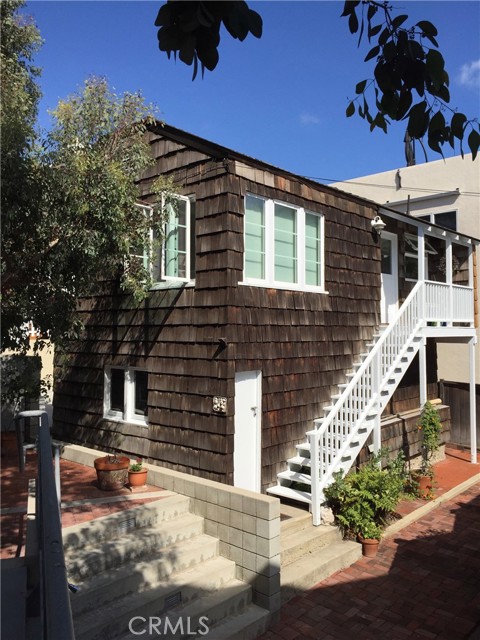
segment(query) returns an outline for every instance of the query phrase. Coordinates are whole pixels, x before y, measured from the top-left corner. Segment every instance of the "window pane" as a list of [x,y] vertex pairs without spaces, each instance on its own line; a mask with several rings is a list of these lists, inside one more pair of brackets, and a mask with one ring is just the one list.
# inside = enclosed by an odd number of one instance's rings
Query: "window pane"
[[110,409],[113,411],[124,412],[124,369],[113,369],[112,367],[110,375]]
[[392,242],[389,240],[382,237],[381,240],[381,272],[385,274],[392,274]]
[[247,195],[245,199],[245,273],[246,277],[256,278],[261,279],[265,279],[265,221],[264,202],[262,199]]
[[[180,264],[179,257],[181,255],[186,256],[187,221],[186,217],[187,205],[187,200],[178,200],[176,204],[169,206],[169,219],[166,227],[165,250],[165,275],[172,277],[186,278],[185,257]],[[179,265],[183,264],[183,268]]]
[[411,279],[418,280],[418,258],[416,257],[405,255],[405,277]]
[[275,270],[275,280],[281,282],[286,282],[293,283],[297,282],[297,264],[296,245],[297,241],[296,218],[296,210],[284,205],[275,204],[275,258],[274,262]]
[[305,218],[305,281],[307,285],[321,286],[321,217],[313,214],[306,213]]
[[147,372],[143,371],[135,371],[134,373],[135,395],[134,393],[135,401],[134,411],[135,415],[147,416],[148,383],[148,376]]
[[190,203],[190,272],[189,276],[191,280],[195,278],[195,268],[196,264],[195,260],[196,244],[195,240],[196,222],[196,217],[195,202],[193,199]]
[[451,211],[447,212],[435,214],[435,223],[447,228],[454,230],[456,230],[457,226],[456,219],[456,211]]

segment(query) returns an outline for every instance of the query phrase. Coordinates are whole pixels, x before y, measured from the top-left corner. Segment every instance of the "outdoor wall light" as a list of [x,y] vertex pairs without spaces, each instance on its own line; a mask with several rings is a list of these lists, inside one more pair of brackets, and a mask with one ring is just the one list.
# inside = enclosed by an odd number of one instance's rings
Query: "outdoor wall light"
[[383,221],[379,215],[378,215],[371,221],[371,225],[373,230],[377,236],[381,236],[382,231],[385,229],[386,225]]

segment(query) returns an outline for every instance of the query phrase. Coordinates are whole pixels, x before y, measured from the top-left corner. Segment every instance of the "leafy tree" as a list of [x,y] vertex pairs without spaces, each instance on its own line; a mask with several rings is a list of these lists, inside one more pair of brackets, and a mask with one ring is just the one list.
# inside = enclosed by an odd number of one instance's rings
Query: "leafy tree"
[[[342,16],[348,19],[349,30],[353,34],[359,33],[358,46],[366,38],[372,46],[365,57],[365,62],[376,60],[373,78],[363,80],[356,85],[356,98],[349,102],[346,112],[348,118],[356,113],[368,122],[371,131],[377,127],[386,133],[391,122],[406,122],[406,142],[418,140],[425,152],[424,137],[430,149],[443,156],[443,146],[447,144],[454,148],[457,143],[463,157],[465,139],[475,160],[480,144],[478,119],[470,119],[450,107],[449,78],[436,38],[438,34],[436,27],[426,19],[407,27],[408,15],[394,15],[391,3],[374,0],[346,0]],[[219,60],[220,30],[222,23],[232,37],[242,40],[250,33],[259,39],[262,34],[262,18],[245,3],[240,1],[168,0],[160,9],[155,23],[158,28],[159,49],[169,55],[178,55],[181,61],[194,67],[193,80],[196,76],[199,62],[203,73],[205,69],[214,70]]]
[[152,160],[145,134],[146,128],[153,117],[153,108],[145,104],[140,94],[115,95],[103,78],[89,78],[80,92],[61,102],[53,113],[54,124],[50,132],[42,137],[34,128],[40,92],[36,83],[38,72],[31,64],[31,59],[40,42],[38,31],[17,12],[24,3],[20,0],[2,2],[1,84],[2,94],[1,116],[2,132],[2,349],[26,350],[29,341],[23,326],[29,320],[39,332],[58,344],[77,328],[76,301],[78,297],[90,293],[100,274],[107,278],[119,278],[124,288],[140,298],[145,294],[148,274],[142,264],[131,264],[129,269],[123,268],[133,248],[143,244],[152,224],[161,230],[162,209],[160,205],[163,187],[157,184],[158,202],[151,216],[145,215],[145,210],[134,206],[139,197],[135,181]]

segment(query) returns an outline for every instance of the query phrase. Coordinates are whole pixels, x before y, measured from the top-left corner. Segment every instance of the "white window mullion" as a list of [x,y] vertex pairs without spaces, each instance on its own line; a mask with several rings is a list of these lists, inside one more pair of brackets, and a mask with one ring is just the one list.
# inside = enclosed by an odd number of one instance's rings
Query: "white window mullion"
[[305,286],[305,246],[306,242],[305,227],[305,210],[302,208],[297,209],[297,282],[299,286]]
[[123,414],[124,420],[128,421],[130,417],[129,413],[129,408],[131,405],[131,375],[130,370],[126,369],[124,375],[124,410]]
[[274,203],[272,199],[265,202],[265,278],[268,283],[273,283],[274,279],[274,252],[275,254],[274,245]]

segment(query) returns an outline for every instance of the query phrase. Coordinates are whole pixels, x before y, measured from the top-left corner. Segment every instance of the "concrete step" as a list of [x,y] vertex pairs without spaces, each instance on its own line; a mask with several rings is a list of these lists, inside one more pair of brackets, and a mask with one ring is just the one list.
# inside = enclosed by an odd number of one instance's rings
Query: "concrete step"
[[174,495],[90,521],[62,529],[62,535],[65,554],[71,549],[78,549],[90,545],[90,546],[114,539],[124,535],[131,530],[154,526],[160,522],[164,522],[189,512],[189,497],[178,495]]
[[114,569],[123,565],[149,558],[155,563],[154,569],[161,578],[203,559],[212,557],[218,553],[218,539],[202,534],[185,540],[181,540],[170,545],[165,545],[165,535],[160,527],[142,529],[135,533],[102,544],[94,548],[87,548],[74,556],[71,552],[66,558],[66,564],[69,581],[77,585],[89,578]]
[[[210,640],[254,640],[267,631],[270,622],[271,614],[266,610],[252,603],[247,607],[245,611],[238,615],[224,619],[214,626],[209,628],[208,634],[191,636],[197,640],[207,638]],[[131,637],[122,640],[131,640]]]
[[337,527],[329,525],[313,526],[309,513],[309,526],[301,530],[290,530],[289,532],[281,529],[281,561],[282,573],[286,566],[297,561],[304,556],[329,546],[330,545],[342,541],[342,535]]
[[282,568],[281,575],[281,592],[282,602],[288,601],[298,593],[310,588],[322,580],[336,572],[351,565],[361,557],[361,545],[357,542],[342,540],[308,554]]
[[[251,586],[239,581],[234,578],[222,585],[219,590],[211,581],[210,574],[211,566],[206,562],[203,568],[198,567],[175,575],[176,593],[170,580],[154,589],[117,599],[102,607],[74,619],[76,640],[116,640],[123,637],[133,638],[129,623],[137,633],[144,629],[150,618],[165,622],[168,617],[170,627],[166,629],[162,626],[162,638],[192,637],[192,632],[201,628],[201,618],[212,627],[226,617],[241,614],[251,603]],[[176,633],[168,633],[176,628]]]
[[[168,580],[171,585],[176,584],[176,575],[189,569],[193,569],[198,565],[200,573],[202,563],[211,562],[217,558],[218,544],[217,539],[202,534],[197,537],[169,547],[152,557],[147,558],[138,562],[131,562],[92,576],[81,584],[73,583],[80,589],[71,599],[73,612],[77,615],[129,594],[143,592],[154,588]],[[235,567],[234,562],[228,561],[210,564],[212,585],[219,587],[225,582],[232,579],[235,574]]]

